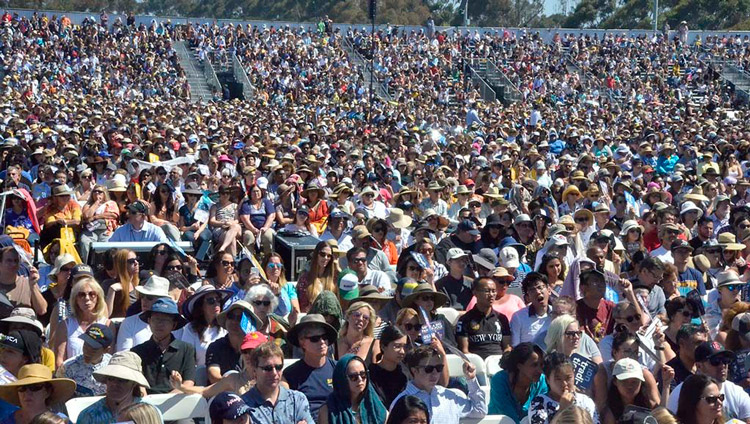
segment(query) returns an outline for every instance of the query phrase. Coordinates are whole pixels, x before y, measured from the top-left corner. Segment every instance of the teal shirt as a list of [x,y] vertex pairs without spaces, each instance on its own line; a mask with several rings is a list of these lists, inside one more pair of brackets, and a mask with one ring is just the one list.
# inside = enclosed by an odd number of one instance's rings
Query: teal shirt
[[496,415],[504,415],[513,419],[516,423],[520,423],[522,418],[527,416],[530,405],[532,399],[541,394],[546,394],[548,390],[545,377],[542,373],[539,381],[531,385],[529,396],[524,404],[520,405],[513,393],[509,378],[509,373],[504,370],[492,376],[490,384],[490,391],[489,414]]

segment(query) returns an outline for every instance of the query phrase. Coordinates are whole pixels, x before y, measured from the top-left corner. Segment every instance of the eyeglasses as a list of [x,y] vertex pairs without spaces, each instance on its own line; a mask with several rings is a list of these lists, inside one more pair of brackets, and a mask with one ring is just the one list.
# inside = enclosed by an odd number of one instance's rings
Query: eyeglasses
[[407,267],[408,271],[421,271],[421,268],[417,266],[411,265],[410,265]]
[[95,299],[98,297],[97,293],[92,291],[93,292],[79,292],[77,296],[81,299],[92,298],[90,299]]
[[622,319],[625,320],[629,323],[631,323],[637,320],[640,320],[641,316],[640,314],[636,314],[626,317],[622,317],[618,319]]
[[408,324],[404,324],[404,328],[408,331],[420,331],[423,325],[421,324],[414,324],[406,323]]
[[254,300],[253,303],[256,306],[263,306],[267,307],[270,306],[271,302],[270,300]]
[[421,253],[425,255],[432,255],[430,254],[434,253],[434,249],[430,248],[422,248],[419,253]]
[[357,382],[361,380],[366,382],[367,378],[367,372],[365,371],[360,371],[362,372],[348,374],[347,376],[350,381],[353,382]]
[[423,368],[425,373],[429,374],[435,371],[439,373],[440,373],[444,370],[444,365],[442,364],[438,364],[440,365],[435,365],[419,366],[416,368]]
[[567,331],[563,334],[566,336],[572,338],[578,338],[582,337],[582,331],[578,330],[579,331]]
[[728,365],[733,361],[729,358],[725,357],[713,357],[709,359],[709,363],[713,366],[723,366]]
[[234,267],[234,265],[235,265],[233,261],[230,261],[222,260],[221,263],[224,267],[228,267],[230,266]]
[[356,311],[349,315],[355,319],[361,319],[365,321],[369,321],[370,319],[370,315],[361,313],[362,312]]
[[735,284],[732,284],[723,286],[722,287],[727,289],[731,292],[737,291],[741,290],[743,285]]
[[317,334],[319,335],[307,336],[306,339],[307,339],[312,343],[317,343],[321,341],[322,340],[326,341],[327,344],[328,342],[328,340],[325,334]]
[[174,266],[169,266],[165,267],[165,271],[178,271],[178,272],[182,270],[182,265],[172,265]]
[[713,405],[714,405],[719,401],[723,403],[725,398],[725,394],[721,394],[717,396],[702,396],[701,399],[704,399],[708,404]]
[[139,264],[139,262],[137,258],[131,258],[127,259],[127,265],[132,265]]
[[265,372],[274,372],[272,371],[280,372],[283,368],[283,364],[278,364],[274,365],[260,366],[257,368]]
[[283,268],[283,264],[279,263],[269,263],[268,262],[267,267],[271,269],[277,269],[275,268],[281,269]]
[[156,255],[167,255],[167,253],[168,253],[166,249],[160,249],[155,252]]
[[47,383],[43,383],[39,384],[35,384],[22,386],[18,388],[18,393],[23,393],[29,391],[33,392],[37,392],[45,388],[46,384]]

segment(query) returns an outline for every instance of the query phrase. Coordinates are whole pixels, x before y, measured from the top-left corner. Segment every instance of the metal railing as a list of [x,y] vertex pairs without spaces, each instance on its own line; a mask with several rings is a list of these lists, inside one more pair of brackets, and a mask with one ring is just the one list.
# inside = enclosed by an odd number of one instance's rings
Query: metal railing
[[235,81],[239,82],[243,84],[243,93],[245,100],[249,100],[253,98],[257,90],[254,86],[250,81],[248,76],[245,70],[235,52],[232,52],[232,64]]
[[500,77],[504,84],[506,88],[506,100],[519,101],[523,100],[523,95],[518,87],[520,82],[511,80],[506,73],[499,68],[492,60],[488,60],[488,70],[494,73]]
[[355,62],[354,65],[362,68],[363,72],[362,74],[363,80],[369,86],[369,82],[370,74],[372,74],[374,85],[375,94],[387,101],[391,101],[392,97],[391,95],[384,85],[384,82],[378,78],[369,60],[368,60],[361,55],[348,38],[342,36],[341,40],[343,49],[350,55],[351,59]]
[[476,71],[471,65],[466,65],[469,72],[470,79],[475,88],[480,94],[483,100],[487,102],[494,102],[497,98],[496,92],[487,83]]
[[202,64],[204,77],[208,85],[214,93],[218,91],[220,94],[223,90],[221,84],[213,67],[210,58],[207,57]]

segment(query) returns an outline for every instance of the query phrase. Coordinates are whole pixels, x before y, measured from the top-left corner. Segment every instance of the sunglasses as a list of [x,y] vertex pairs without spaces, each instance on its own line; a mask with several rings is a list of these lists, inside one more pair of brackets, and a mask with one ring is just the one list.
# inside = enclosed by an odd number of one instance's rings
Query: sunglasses
[[625,320],[629,323],[631,323],[637,320],[640,320],[641,317],[640,314],[636,314],[627,317],[619,318]]
[[420,331],[423,326],[422,324],[412,324],[408,323],[404,325],[404,326],[407,331]]
[[130,258],[132,259],[127,259],[127,263],[128,265],[132,265],[139,264],[139,262],[137,258]]
[[61,269],[60,267],[60,272],[68,272],[73,271],[71,270],[75,267],[62,267]]
[[213,305],[220,304],[221,300],[220,298],[214,297],[208,297],[206,298],[205,299],[205,303],[209,305]]
[[367,372],[365,371],[360,371],[362,372],[348,374],[347,376],[350,381],[353,382],[357,382],[361,380],[366,382],[367,378]]
[[182,270],[182,266],[180,265],[172,265],[174,266],[169,266],[165,267],[165,270],[168,271],[178,271],[178,272]]
[[727,289],[731,292],[737,291],[741,290],[743,285],[735,284],[733,284],[729,285],[721,286]]
[[363,263],[367,261],[367,259],[365,258],[354,258],[353,257],[352,262],[357,263]]
[[315,335],[306,337],[311,343],[317,343],[323,340],[327,343],[328,343],[328,340],[325,334],[317,334],[319,335]]
[[270,306],[271,302],[272,301],[266,300],[254,300],[252,303],[256,306],[261,306],[261,305],[266,307]]
[[281,269],[283,268],[283,264],[279,263],[268,263],[267,266],[268,268],[272,269],[279,268],[277,269]]
[[167,255],[167,253],[168,253],[166,249],[160,249],[155,252],[156,255]]
[[729,365],[732,361],[731,359],[724,357],[714,357],[710,358],[709,362],[712,366]]
[[575,222],[582,223],[584,223],[588,221],[588,219],[584,217],[577,217],[579,218],[575,218]]
[[[93,190],[92,193],[95,194],[102,194],[105,193],[101,190]],[[21,200],[23,199],[18,199]],[[15,201],[15,198],[14,199]]]
[[411,265],[406,268],[410,271],[420,271],[421,269],[420,267],[412,265]]
[[693,315],[691,311],[687,310],[682,310],[678,312],[681,313],[685,318],[689,318]]
[[29,391],[33,392],[37,392],[45,388],[46,384],[42,383],[43,384],[34,384],[30,385],[22,386],[18,388],[18,392],[21,393]]
[[273,365],[261,366],[257,367],[261,370],[265,372],[274,372],[272,371],[280,372],[283,368],[283,364],[276,364],[278,365]]
[[221,264],[225,267],[231,266],[234,267],[235,265],[233,261],[230,261],[223,260],[222,259]]
[[369,321],[370,319],[370,315],[368,314],[364,314],[358,311],[354,311],[356,312],[352,312],[350,316],[356,319],[361,319],[365,321]]
[[717,396],[706,396],[700,397],[703,399],[709,404],[711,405],[715,405],[718,401],[724,402],[725,396],[724,394],[721,394]]
[[96,299],[98,296],[96,292],[79,292],[77,296],[81,299],[91,298],[92,299]]
[[418,366],[418,368],[423,368],[425,373],[429,374],[435,371],[439,373],[442,373],[444,367],[443,363],[438,365],[437,365]]
[[582,337],[582,331],[578,330],[579,331],[566,331],[564,334],[565,336],[573,338],[578,338]]

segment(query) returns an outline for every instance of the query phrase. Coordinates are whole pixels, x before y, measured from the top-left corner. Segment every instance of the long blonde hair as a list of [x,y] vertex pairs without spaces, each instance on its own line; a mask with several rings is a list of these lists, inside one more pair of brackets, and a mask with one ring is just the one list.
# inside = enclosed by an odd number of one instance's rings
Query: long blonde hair
[[121,419],[132,421],[136,424],[161,424],[163,423],[160,412],[155,407],[147,403],[140,402],[132,404],[125,408],[120,413]]
[[563,353],[563,340],[564,334],[570,324],[578,321],[575,318],[569,315],[563,315],[556,318],[550,323],[547,334],[544,341],[547,347],[546,353],[557,351]]
[[366,308],[370,317],[367,327],[364,328],[363,333],[365,337],[369,337],[373,336],[375,323],[377,319],[376,313],[374,309],[371,305],[366,302],[362,301],[357,301],[349,306],[345,314],[345,319],[343,324],[339,333],[342,338],[347,334],[348,326],[348,319],[351,314],[359,309]]
[[93,195],[93,191],[97,189],[103,191],[104,201],[103,203],[110,201],[110,197],[107,188],[103,185],[99,184],[95,184],[91,189],[92,193],[90,194],[92,194],[86,202],[86,205],[90,205],[93,204],[95,198]]
[[137,274],[131,275],[128,270],[128,266],[127,262],[129,253],[135,253],[128,249],[119,249],[114,256],[114,268],[119,282],[122,286],[121,297],[121,304],[119,305],[124,312],[130,306],[130,299],[129,292],[139,284],[139,277]]
[[81,311],[76,302],[78,295],[85,286],[89,286],[96,293],[97,297],[95,310],[93,312],[97,319],[98,320],[108,318],[108,311],[103,290],[100,285],[95,279],[86,277],[76,282],[73,286],[71,290],[69,301],[72,309],[72,313],[75,318],[79,320],[81,319]]
[[[307,296],[310,303],[313,303],[315,299],[322,291],[330,291],[337,294],[338,290],[336,279],[340,271],[337,258],[333,255],[333,249],[326,241],[321,241],[316,246],[311,256],[310,268],[308,273],[308,277],[309,284],[307,288]],[[320,272],[318,268],[318,257],[320,253],[325,247],[331,250],[331,260],[323,271],[322,276],[319,276]]]

